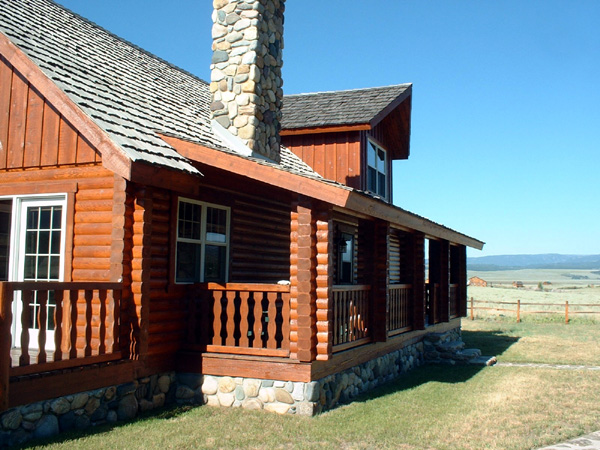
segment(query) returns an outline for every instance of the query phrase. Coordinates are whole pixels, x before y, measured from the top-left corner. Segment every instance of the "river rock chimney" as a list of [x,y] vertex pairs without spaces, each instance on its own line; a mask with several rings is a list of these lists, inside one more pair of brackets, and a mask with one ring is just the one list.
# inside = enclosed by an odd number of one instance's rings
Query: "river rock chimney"
[[283,95],[281,70],[282,66],[283,31],[285,0],[213,0],[213,54],[211,68],[211,117],[232,134],[243,140],[251,150],[278,163],[280,159],[280,128],[282,99]]

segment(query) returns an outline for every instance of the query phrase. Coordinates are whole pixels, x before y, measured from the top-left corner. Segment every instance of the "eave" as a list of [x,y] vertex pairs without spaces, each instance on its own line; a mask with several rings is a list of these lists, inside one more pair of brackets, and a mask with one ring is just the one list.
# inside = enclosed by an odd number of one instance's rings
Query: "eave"
[[422,217],[375,199],[346,187],[334,184],[324,180],[314,179],[288,172],[275,167],[261,164],[243,157],[208,148],[198,144],[173,137],[161,135],[162,139],[174,148],[183,156],[199,163],[223,170],[235,173],[243,177],[299,194],[370,217],[384,220],[398,226],[419,231],[432,238],[443,239],[455,244],[463,245],[477,249],[483,249],[483,242],[452,230]]

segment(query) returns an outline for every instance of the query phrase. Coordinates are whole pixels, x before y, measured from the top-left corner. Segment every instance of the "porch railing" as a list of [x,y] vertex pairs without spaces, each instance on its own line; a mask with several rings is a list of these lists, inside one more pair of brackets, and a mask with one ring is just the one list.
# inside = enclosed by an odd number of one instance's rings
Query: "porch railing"
[[191,306],[188,340],[191,347],[207,352],[286,357],[289,353],[290,315],[289,286],[281,285],[228,283],[229,284],[206,283],[194,286],[196,291]]
[[120,306],[122,287],[120,283],[75,282],[1,282],[0,290],[0,392],[5,394],[10,376],[19,376],[121,359],[119,340]]
[[412,307],[413,303],[412,294],[412,285],[408,284],[393,284],[388,286],[389,307],[387,328],[390,335],[399,334],[408,331],[412,329]]
[[459,292],[459,285],[454,283],[449,285],[449,306],[450,318],[455,318],[459,316],[459,300],[458,296]]
[[340,285],[332,287],[333,309],[334,320],[333,327],[333,341],[334,351],[339,351],[365,343],[370,339],[370,328],[371,286],[367,285]]

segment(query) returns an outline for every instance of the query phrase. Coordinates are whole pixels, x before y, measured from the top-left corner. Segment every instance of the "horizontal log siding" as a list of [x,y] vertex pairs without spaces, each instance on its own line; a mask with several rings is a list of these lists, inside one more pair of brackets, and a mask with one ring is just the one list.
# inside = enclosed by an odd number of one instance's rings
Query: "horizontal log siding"
[[109,171],[100,171],[94,178],[90,176],[78,178],[78,188],[75,199],[72,276],[72,281],[110,281],[112,232],[113,214],[113,202],[114,176]]
[[328,179],[337,181],[354,188],[361,189],[361,183],[360,178],[361,172],[360,131],[349,132],[327,133],[290,136],[282,136],[282,143],[289,148],[299,157],[318,173]]
[[241,200],[237,199],[232,209],[231,228],[231,270],[229,278],[231,282],[276,283],[281,280],[290,280],[290,221],[289,204],[264,202],[264,200]]
[[186,330],[187,316],[184,304],[187,286],[169,286],[169,277],[171,242],[171,224],[175,223],[171,216],[171,210],[176,203],[172,202],[170,191],[155,189],[152,193],[152,232],[150,240],[150,296],[148,346],[148,353],[149,357],[167,353],[173,354],[181,348],[186,336]]
[[0,144],[0,169],[13,169],[43,167],[61,165],[98,163],[101,156],[90,145],[46,100],[34,87],[3,58],[0,58]]

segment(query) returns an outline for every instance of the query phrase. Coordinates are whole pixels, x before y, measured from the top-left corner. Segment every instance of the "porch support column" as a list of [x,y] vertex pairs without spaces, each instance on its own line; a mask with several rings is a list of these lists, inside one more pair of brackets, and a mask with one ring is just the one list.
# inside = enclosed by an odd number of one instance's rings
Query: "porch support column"
[[12,311],[11,313],[13,295],[12,290],[8,288],[4,282],[0,282],[0,412],[7,410],[9,406],[9,391],[10,377],[9,373],[11,365],[11,341]]
[[373,245],[374,249],[373,262],[372,296],[373,306],[373,317],[371,324],[373,331],[373,339],[377,342],[385,342],[387,339],[387,326],[389,309],[388,294],[388,245],[389,223],[379,220],[374,223]]
[[317,336],[316,317],[316,259],[317,254],[316,245],[316,226],[312,202],[309,198],[300,195],[297,201],[292,205],[291,222],[290,275],[290,352],[292,357],[304,362],[310,362],[316,359]]
[[316,211],[316,249],[317,253],[316,260],[316,301],[317,351],[316,360],[326,360],[330,359],[332,355],[333,333],[333,308],[330,307],[330,291],[332,284],[332,280],[333,254],[332,250],[333,234],[333,227],[329,208],[324,208]]
[[429,280],[431,284],[437,284],[439,287],[437,291],[437,295],[435,304],[430,306],[433,308],[433,323],[447,322],[449,319],[449,272],[449,245],[448,241],[441,241],[429,240]]
[[131,272],[130,277],[131,289],[128,301],[123,306],[127,321],[123,322],[129,345],[130,359],[146,360],[148,352],[149,303],[150,295],[151,242],[152,232],[152,218],[153,204],[151,188],[129,185],[128,190],[129,197],[128,214],[131,220],[131,240],[128,246],[131,265]]
[[440,320],[447,323],[450,319],[449,296],[449,268],[450,246],[448,240],[442,240],[440,243],[441,250],[440,259]]
[[458,287],[458,313],[459,317],[465,317],[467,314],[467,257],[466,246],[460,245],[454,248],[458,258],[452,264],[458,263],[458,281],[457,279]]
[[412,266],[412,277],[411,281],[413,294],[413,326],[415,330],[421,330],[425,328],[425,265],[424,234],[419,232],[413,232],[407,236],[407,258]]

